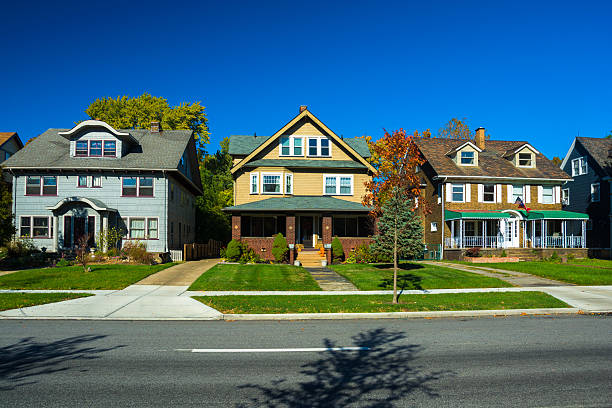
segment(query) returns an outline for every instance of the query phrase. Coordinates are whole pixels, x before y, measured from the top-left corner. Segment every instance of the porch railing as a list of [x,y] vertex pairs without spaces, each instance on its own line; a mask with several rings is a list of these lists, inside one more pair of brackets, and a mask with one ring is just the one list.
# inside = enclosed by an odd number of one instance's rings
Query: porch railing
[[[583,240],[582,236],[569,235],[564,237],[562,236],[546,236],[544,241],[547,248],[583,248]],[[542,237],[535,237],[534,242],[534,247],[539,248],[543,248],[542,244],[543,242]]]
[[493,236],[465,236],[461,238],[459,237],[447,237],[445,241],[446,248],[469,248],[473,247],[490,248],[495,248],[500,247],[503,241],[503,237]]

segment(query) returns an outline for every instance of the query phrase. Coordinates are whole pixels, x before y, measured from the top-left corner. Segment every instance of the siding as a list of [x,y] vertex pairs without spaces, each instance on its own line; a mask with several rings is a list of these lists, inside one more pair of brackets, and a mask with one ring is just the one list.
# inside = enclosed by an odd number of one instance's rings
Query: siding
[[[195,196],[173,177],[169,177],[168,192],[168,205],[167,209],[168,225],[166,237],[169,249],[181,249],[184,243],[195,243]],[[174,198],[171,200],[169,191],[172,185],[174,189]],[[181,233],[179,236],[179,222],[181,226]],[[181,191],[183,195],[183,200],[181,203]],[[184,229],[189,226],[188,230]]]

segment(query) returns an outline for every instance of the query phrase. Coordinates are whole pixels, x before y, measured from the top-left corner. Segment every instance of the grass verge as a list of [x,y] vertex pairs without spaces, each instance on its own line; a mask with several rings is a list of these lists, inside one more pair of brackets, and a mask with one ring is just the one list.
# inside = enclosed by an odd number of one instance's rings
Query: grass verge
[[122,289],[152,274],[174,265],[175,263],[156,265],[91,265],[91,272],[84,272],[81,266],[60,267],[25,270],[6,275],[0,277],[0,289],[101,289]]
[[219,264],[205,272],[190,286],[189,290],[228,291],[245,291],[249,290],[268,291],[274,290],[293,291],[317,291],[322,290],[308,272],[304,268],[288,265],[255,264],[251,265]]
[[391,295],[318,295],[296,296],[265,295],[259,296],[210,296],[195,297],[193,298],[224,313],[235,314],[271,314],[294,313],[342,313],[405,312],[428,311],[469,310],[526,309],[537,308],[560,308],[569,306],[563,302],[543,292],[509,292],[507,293],[466,293],[415,295],[402,295],[399,299],[399,304],[393,306]]
[[[405,262],[399,265],[398,278],[398,288],[406,290],[469,288],[508,287],[513,285],[501,280],[472,273],[444,267],[425,264]],[[360,290],[389,290],[393,288],[393,270],[391,264],[342,264],[329,267],[349,280]]]
[[0,293],[0,311],[51,303],[91,296],[90,294],[66,293]]
[[526,261],[528,262],[508,263],[494,263],[483,265],[484,266],[497,269],[517,271],[539,276],[555,280],[581,285],[612,285],[612,274],[610,270],[602,268],[567,264],[563,264],[544,261]]

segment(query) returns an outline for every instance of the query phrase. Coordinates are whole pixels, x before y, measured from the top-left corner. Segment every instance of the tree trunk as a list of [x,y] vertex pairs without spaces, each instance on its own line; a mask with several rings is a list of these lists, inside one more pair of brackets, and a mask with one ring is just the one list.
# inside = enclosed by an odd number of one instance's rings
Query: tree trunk
[[394,231],[394,255],[393,253],[394,261],[394,265],[393,288],[393,299],[392,303],[395,304],[399,303],[398,302],[397,293],[397,272],[398,268],[397,255],[397,215],[396,217],[396,221]]

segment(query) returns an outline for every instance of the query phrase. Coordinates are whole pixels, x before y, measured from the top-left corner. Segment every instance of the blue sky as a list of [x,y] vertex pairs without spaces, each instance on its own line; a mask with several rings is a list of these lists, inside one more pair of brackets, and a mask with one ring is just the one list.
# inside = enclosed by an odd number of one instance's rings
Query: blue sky
[[271,134],[295,115],[302,103],[338,134],[382,136],[382,129],[437,130],[452,117],[466,117],[471,127],[484,126],[494,139],[528,140],[548,156],[564,156],[574,136],[604,137],[612,128],[612,32],[610,3],[570,2],[417,2],[243,1],[147,3],[106,1],[102,2],[4,3],[0,42],[3,59],[0,65],[0,131],[17,131],[25,141],[51,127],[71,127],[75,121],[87,118],[83,111],[95,97],[150,94],[166,97],[171,104],[199,100],[206,108],[212,135],[209,151],[216,150],[221,139],[231,134]]

